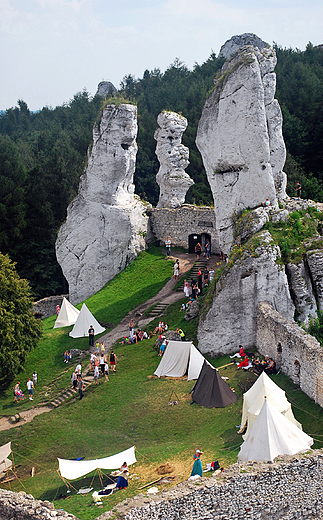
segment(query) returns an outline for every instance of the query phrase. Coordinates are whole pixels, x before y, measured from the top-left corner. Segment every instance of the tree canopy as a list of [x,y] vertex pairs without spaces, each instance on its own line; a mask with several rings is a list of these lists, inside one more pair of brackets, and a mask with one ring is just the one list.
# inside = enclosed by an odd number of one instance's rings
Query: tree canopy
[[29,286],[27,281],[20,278],[16,271],[15,266],[11,261],[8,256],[0,254],[0,383],[10,381],[22,369],[26,356],[36,345],[41,333],[41,321],[34,318],[32,308],[32,299]]

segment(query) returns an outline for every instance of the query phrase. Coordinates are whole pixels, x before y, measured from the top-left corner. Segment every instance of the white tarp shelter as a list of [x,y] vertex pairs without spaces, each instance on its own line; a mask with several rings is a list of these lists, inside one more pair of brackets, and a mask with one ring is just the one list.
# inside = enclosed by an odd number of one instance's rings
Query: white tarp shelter
[[88,331],[91,325],[94,327],[95,335],[103,332],[106,330],[98,322],[94,317],[85,304],[83,303],[81,310],[78,316],[74,326],[72,330],[69,334],[72,338],[76,338],[85,337],[88,335]]
[[188,380],[192,380],[198,378],[205,359],[202,355],[191,342],[174,341],[170,340],[167,346],[159,365],[154,373],[159,377],[163,376],[176,377],[183,377],[188,371]]
[[59,470],[62,477],[68,480],[72,480],[77,479],[97,469],[114,470],[120,468],[125,461],[129,465],[136,463],[135,450],[135,446],[132,447],[112,456],[100,459],[88,460],[83,460],[79,461],[62,459],[58,458],[59,466]]
[[264,402],[260,412],[249,434],[241,446],[238,458],[239,461],[249,461],[251,460],[265,462],[272,461],[279,455],[292,455],[307,451],[313,443],[313,439],[301,430],[281,413],[270,403],[268,399],[264,399]]
[[12,461],[8,458],[11,453],[11,442],[8,443],[0,447],[0,475],[5,472],[12,467]]
[[73,306],[64,296],[63,300],[59,314],[56,320],[53,328],[57,328],[69,326],[75,324],[80,313],[80,311]]
[[247,436],[252,428],[263,405],[265,395],[268,401],[281,413],[294,424],[299,428],[302,429],[301,425],[294,417],[291,406],[287,399],[284,391],[270,379],[266,373],[262,372],[262,373],[253,385],[247,392],[243,394],[243,407],[241,423],[241,428],[244,427],[246,420],[248,420],[246,433],[242,436],[245,440]]

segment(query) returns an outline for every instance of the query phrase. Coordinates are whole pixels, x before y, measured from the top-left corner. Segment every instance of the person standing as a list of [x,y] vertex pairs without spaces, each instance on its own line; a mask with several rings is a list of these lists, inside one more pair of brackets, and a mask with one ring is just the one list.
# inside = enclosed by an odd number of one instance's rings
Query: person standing
[[29,378],[27,382],[27,387],[29,398],[29,400],[33,400],[34,388],[33,382],[32,382],[30,378]]
[[198,475],[202,477],[203,475],[203,470],[201,460],[200,458],[203,453],[198,448],[193,455],[194,462],[192,470],[191,475],[192,476]]
[[166,255],[169,256],[170,256],[171,248],[171,241],[168,236],[165,242],[166,250]]
[[105,371],[105,362],[104,355],[101,355],[100,360],[100,367],[102,375],[104,375]]
[[32,379],[33,377],[34,388],[37,383],[37,378],[38,380],[37,373],[35,370],[33,373]]
[[183,288],[186,297],[189,298],[190,294],[189,289],[189,285],[187,281],[188,280],[184,280],[184,290]]
[[77,385],[77,377],[76,372],[73,372],[71,378],[71,382],[73,391],[76,391]]
[[208,286],[209,278],[209,272],[206,266],[203,273],[204,285],[204,286]]
[[81,375],[78,375],[78,390],[80,398],[81,401],[84,396],[83,392],[84,386],[84,385]]
[[112,350],[109,357],[109,360],[112,372],[115,372],[115,369],[116,361],[118,361],[117,357],[114,352],[113,350]]
[[89,336],[89,346],[93,347],[94,345],[94,338],[95,332],[93,326],[91,325],[88,332]]
[[197,281],[199,292],[201,295],[202,293],[202,272],[200,268],[198,271],[198,278],[197,276],[198,282]]
[[134,321],[132,318],[129,323],[129,336],[131,340],[132,340],[134,333]]
[[109,376],[108,378],[109,372],[109,366],[106,360],[105,363],[105,368],[104,366],[105,374],[105,380],[106,382],[109,381]]
[[209,271],[209,281],[211,282],[213,280],[215,273],[213,268],[211,267]]
[[207,240],[205,244],[205,249],[207,261],[210,258],[211,248],[209,240]]
[[298,181],[296,184],[296,191],[297,197],[300,201],[301,197],[301,185]]

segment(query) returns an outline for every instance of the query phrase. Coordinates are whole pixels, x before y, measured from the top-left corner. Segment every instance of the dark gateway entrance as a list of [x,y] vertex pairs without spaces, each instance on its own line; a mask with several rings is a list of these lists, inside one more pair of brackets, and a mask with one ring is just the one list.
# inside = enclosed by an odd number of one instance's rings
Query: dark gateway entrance
[[208,239],[210,243],[211,246],[211,237],[210,235],[206,233],[201,233],[203,234],[193,234],[189,235],[188,240],[188,244],[189,254],[195,254],[195,247],[198,242],[201,244],[203,249],[205,244]]

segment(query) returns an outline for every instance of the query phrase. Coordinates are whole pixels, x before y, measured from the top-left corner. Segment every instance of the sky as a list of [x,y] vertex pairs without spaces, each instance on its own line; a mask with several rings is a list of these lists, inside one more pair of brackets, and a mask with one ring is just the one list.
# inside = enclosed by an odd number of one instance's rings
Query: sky
[[274,0],[263,2],[252,0],[48,0],[0,0],[0,111],[17,105],[18,99],[25,100],[30,110],[38,110],[45,106],[54,107],[70,101],[76,93],[86,89],[91,95],[95,95],[98,83],[103,80],[111,81],[118,89],[123,78],[129,74],[141,79],[146,69],[151,70],[158,68],[163,72],[177,58],[184,62],[191,70],[195,63],[202,64],[214,52],[218,55],[221,45],[234,35],[251,32],[270,44],[274,42],[283,47],[304,50],[309,40],[314,45],[323,44],[323,0]]

